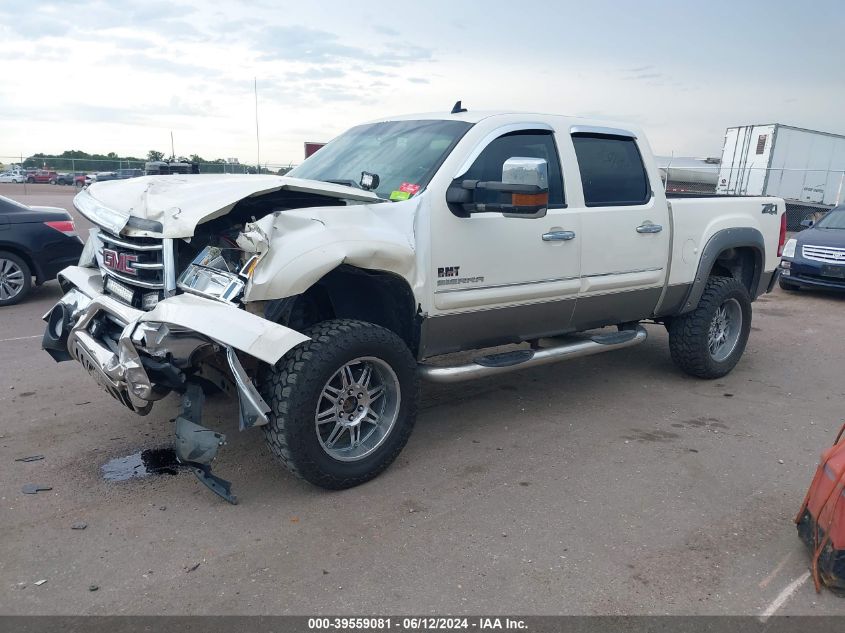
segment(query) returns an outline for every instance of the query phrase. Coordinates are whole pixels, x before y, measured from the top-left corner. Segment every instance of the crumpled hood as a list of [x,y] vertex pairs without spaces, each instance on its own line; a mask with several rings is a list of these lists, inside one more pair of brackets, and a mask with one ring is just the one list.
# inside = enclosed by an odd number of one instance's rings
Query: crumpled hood
[[171,238],[192,237],[197,225],[228,213],[237,202],[248,197],[261,195],[284,189],[364,202],[382,201],[375,193],[331,183],[282,176],[260,175],[164,175],[94,183],[75,197],[74,206],[89,220],[117,234],[129,225],[132,234]]

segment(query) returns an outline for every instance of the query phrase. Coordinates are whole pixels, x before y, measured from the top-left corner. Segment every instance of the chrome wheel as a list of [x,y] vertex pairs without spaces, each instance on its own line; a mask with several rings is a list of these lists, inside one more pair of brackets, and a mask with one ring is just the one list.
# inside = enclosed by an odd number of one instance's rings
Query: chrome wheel
[[738,342],[742,328],[742,309],[737,299],[729,298],[718,307],[709,328],[708,343],[709,352],[714,361],[721,362],[730,356]]
[[0,259],[0,300],[4,301],[14,299],[23,289],[25,284],[24,273],[17,263],[8,259]]
[[340,461],[357,461],[369,455],[383,443],[395,425],[400,409],[400,387],[398,378],[393,370],[386,362],[374,357],[360,357],[348,362],[336,372],[324,386],[318,399],[315,420],[317,437],[324,451],[333,458]]

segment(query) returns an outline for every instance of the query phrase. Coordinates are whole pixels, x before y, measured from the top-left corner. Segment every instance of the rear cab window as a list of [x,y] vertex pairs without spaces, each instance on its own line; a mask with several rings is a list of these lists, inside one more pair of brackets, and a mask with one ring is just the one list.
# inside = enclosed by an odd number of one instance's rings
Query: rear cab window
[[635,139],[631,137],[592,133],[572,133],[572,139],[580,172],[586,207],[645,205],[651,199],[651,190],[644,163]]

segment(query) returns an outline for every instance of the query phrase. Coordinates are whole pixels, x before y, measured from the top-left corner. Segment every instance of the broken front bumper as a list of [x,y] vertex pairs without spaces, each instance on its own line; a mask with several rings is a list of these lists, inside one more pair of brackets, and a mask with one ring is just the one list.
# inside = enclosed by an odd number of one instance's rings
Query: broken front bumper
[[45,317],[47,324],[42,346],[57,361],[76,359],[110,395],[136,413],[147,414],[154,402],[173,390],[183,392],[191,377],[204,376],[203,371],[214,371],[213,358],[225,359],[222,376],[235,386],[239,400],[241,429],[267,423],[269,408],[261,397],[240,361],[236,351],[273,365],[288,351],[309,337],[228,304],[188,294],[179,295],[165,299],[147,312],[130,307],[103,293],[101,274],[96,269],[70,267],[60,272],[59,279],[66,294]]

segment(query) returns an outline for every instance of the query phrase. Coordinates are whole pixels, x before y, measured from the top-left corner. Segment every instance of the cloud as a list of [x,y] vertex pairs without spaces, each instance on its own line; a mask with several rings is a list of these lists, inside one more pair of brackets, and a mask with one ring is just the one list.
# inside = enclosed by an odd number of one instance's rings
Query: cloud
[[22,108],[13,108],[7,112],[13,116],[25,116],[29,121],[79,123],[114,124],[145,126],[163,125],[175,117],[211,117],[218,116],[213,105],[209,100],[197,103],[187,101],[174,96],[167,103],[123,106],[114,106],[77,102],[64,103],[60,110],[47,105]]
[[399,31],[391,27],[383,25],[376,25],[372,27],[374,31],[380,34],[391,37],[397,37],[401,35]]
[[383,71],[369,68],[359,68],[360,72],[362,72],[368,75],[375,77],[392,77],[396,76],[392,73],[388,73]]
[[221,72],[217,69],[178,61],[172,57],[162,57],[143,53],[118,54],[111,58],[111,63],[127,65],[134,70],[145,70],[155,73],[165,73],[182,77],[200,76],[205,77],[220,76]]
[[635,67],[621,69],[620,72],[622,80],[627,81],[641,81],[653,86],[670,84],[674,83],[680,86],[679,82],[674,82],[665,74],[661,72],[653,65],[644,65]]
[[22,39],[35,40],[47,37],[63,37],[75,29],[73,22],[65,17],[42,13],[38,8],[32,9],[26,6],[19,6],[16,11],[2,10],[0,22],[4,23],[4,28],[17,35]]
[[302,26],[271,25],[264,28],[257,38],[254,49],[260,53],[260,59],[268,61],[281,60],[314,63],[345,63],[354,62],[390,66],[399,66],[412,62],[430,60],[433,52],[426,48],[410,45],[404,42],[375,51],[369,48],[364,48],[343,43],[337,34]]
[[623,79],[630,80],[635,80],[658,79],[665,77],[662,73],[648,72],[643,72],[626,77]]
[[7,59],[12,60],[39,62],[44,61],[62,61],[66,60],[70,53],[70,49],[62,46],[47,46],[43,45],[34,50],[19,49],[7,52],[2,55]]
[[285,73],[285,78],[289,80],[302,80],[325,79],[335,79],[345,77],[347,73],[339,67],[326,67],[314,66],[305,70],[297,72],[292,71]]
[[69,2],[51,2],[44,0],[33,4],[0,7],[0,24],[20,38],[30,41],[53,37],[59,37],[93,35],[102,39],[104,29],[127,28],[135,30],[149,30],[163,36],[177,36],[181,38],[200,38],[201,34],[186,18],[195,12],[194,8],[184,3],[169,2],[165,0],[150,0],[140,3],[111,4],[107,2],[91,2],[85,5]]
[[129,36],[127,37],[121,37],[114,40],[114,42],[120,49],[141,50],[149,50],[155,48],[155,43],[149,39],[138,37]]

